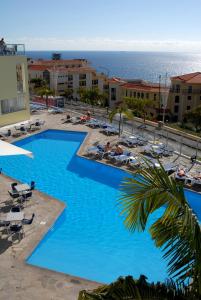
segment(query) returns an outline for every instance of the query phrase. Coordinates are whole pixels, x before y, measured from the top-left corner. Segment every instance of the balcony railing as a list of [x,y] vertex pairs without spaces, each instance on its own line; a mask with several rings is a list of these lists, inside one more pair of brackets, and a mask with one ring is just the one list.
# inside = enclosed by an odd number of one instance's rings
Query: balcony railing
[[21,55],[25,55],[25,45],[23,44],[3,44],[5,45],[0,45],[0,56],[8,56]]
[[187,95],[187,94],[189,95],[193,94],[193,95],[197,94],[201,94],[201,88],[199,89],[194,89],[190,90],[186,89],[182,89],[180,90],[171,88],[170,91],[172,93],[179,93]]

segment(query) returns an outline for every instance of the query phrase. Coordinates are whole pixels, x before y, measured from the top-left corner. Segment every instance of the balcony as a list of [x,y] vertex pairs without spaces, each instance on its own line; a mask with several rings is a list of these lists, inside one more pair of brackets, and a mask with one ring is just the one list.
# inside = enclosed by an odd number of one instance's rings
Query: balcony
[[191,89],[193,90],[185,89],[180,90],[178,89],[170,88],[170,92],[173,93],[180,93],[184,95],[194,95],[201,94],[201,88],[199,89]]
[[24,56],[25,54],[25,45],[23,44],[8,44],[4,43],[6,44],[0,45],[0,56],[13,56],[18,55],[16,56],[20,55]]

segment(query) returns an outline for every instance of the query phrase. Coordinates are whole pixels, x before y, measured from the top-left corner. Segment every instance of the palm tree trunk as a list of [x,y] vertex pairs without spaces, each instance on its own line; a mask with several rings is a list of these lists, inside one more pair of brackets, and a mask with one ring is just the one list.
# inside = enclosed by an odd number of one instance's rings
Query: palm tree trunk
[[122,120],[121,116],[121,112],[119,115],[119,138],[121,134],[121,118]]
[[48,108],[48,96],[47,94],[45,99],[46,103],[46,108]]

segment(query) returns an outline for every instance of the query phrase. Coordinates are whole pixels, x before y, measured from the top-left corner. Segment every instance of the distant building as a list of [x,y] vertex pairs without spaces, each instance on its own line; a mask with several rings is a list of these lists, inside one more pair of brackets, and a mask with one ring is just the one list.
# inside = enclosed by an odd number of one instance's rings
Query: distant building
[[[138,99],[148,99],[153,101],[153,106],[148,108],[147,110],[147,114],[150,114],[151,117],[156,119],[157,118],[162,118],[163,109],[162,108],[161,101],[158,100],[162,97],[162,93],[168,93],[168,89],[158,84],[145,81],[141,80],[125,80],[118,78],[112,78],[109,82],[109,101],[110,107],[115,107],[118,103],[119,102],[123,101],[125,97],[128,97]],[[165,113],[167,116],[168,112],[168,108],[166,108]]]
[[52,60],[61,60],[61,53],[53,53],[52,56]]
[[184,114],[188,111],[201,105],[201,72],[194,72],[196,73],[192,73],[173,77],[171,77],[171,86],[170,93],[168,101],[168,104],[174,121],[182,121]]
[[73,98],[79,98],[79,88],[85,89],[98,88],[102,92],[108,92],[108,78],[103,74],[97,73],[96,70],[91,67],[86,59],[75,59],[73,60],[54,60],[48,61],[38,60],[33,62],[29,64],[28,68],[29,72],[29,81],[34,78],[39,78],[45,80],[51,89],[55,91],[55,94],[62,95],[65,91],[69,90],[73,90]]
[[27,67],[27,59],[24,55],[24,45],[20,45],[16,44],[8,45],[6,43],[6,51],[0,53],[0,126],[8,125],[11,124],[26,120],[30,118],[29,101],[28,76]]

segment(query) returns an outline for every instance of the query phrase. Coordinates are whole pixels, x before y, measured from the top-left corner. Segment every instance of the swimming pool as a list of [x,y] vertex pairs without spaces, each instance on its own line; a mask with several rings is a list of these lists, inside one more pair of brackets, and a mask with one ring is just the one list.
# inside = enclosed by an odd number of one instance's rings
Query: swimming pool
[[[163,261],[161,251],[155,247],[148,232],[131,234],[125,228],[116,206],[116,201],[120,194],[118,187],[123,177],[128,176],[124,171],[76,156],[76,154],[87,133],[52,130],[48,130],[16,142],[15,144],[33,152],[34,160],[24,156],[0,157],[0,163],[4,173],[23,182],[35,181],[37,189],[61,200],[68,206],[27,260],[29,264],[100,282],[108,283],[114,280],[119,276],[131,274],[136,278],[145,273],[150,281],[164,280],[167,276],[165,259]],[[201,204],[197,200],[197,194],[188,191],[188,197],[193,204],[195,210],[201,214]],[[161,208],[150,218],[149,224],[162,212]]]

